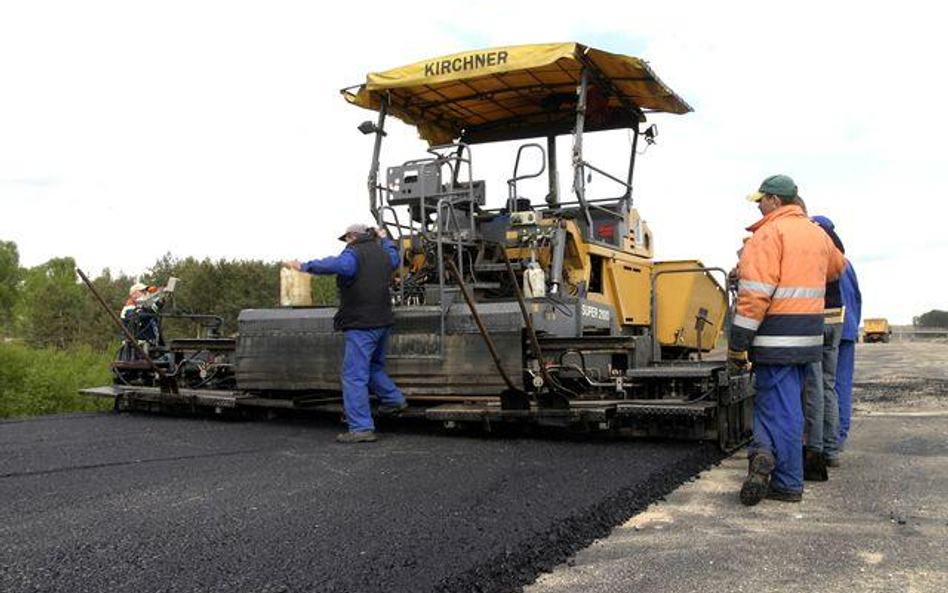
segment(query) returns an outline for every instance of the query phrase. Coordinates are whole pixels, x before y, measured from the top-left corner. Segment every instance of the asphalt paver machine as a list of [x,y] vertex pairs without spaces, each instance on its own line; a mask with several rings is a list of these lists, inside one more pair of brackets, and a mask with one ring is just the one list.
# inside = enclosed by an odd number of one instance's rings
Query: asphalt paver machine
[[[730,373],[724,361],[709,359],[725,327],[731,300],[724,271],[692,261],[654,261],[652,232],[633,204],[633,177],[640,148],[655,142],[656,127],[645,125],[648,113],[686,114],[692,108],[661,81],[644,61],[571,42],[494,48],[444,56],[368,76],[365,83],[342,90],[346,102],[378,113],[358,129],[374,139],[368,175],[368,209],[396,241],[403,258],[393,284],[395,321],[387,356],[389,374],[408,396],[409,414],[451,426],[527,424],[645,436],[712,440],[725,450],[741,445],[750,436],[753,390],[748,372]],[[333,330],[334,306],[242,310],[226,389],[177,389],[164,375],[132,384],[85,390],[86,394],[113,397],[124,407],[162,407],[177,402],[199,408],[272,407],[327,411],[340,410],[343,336]],[[586,160],[583,141],[588,133],[627,129],[630,140],[615,147],[627,150],[627,171],[616,175]],[[429,148],[417,157],[382,168],[382,148],[392,116],[415,128]],[[511,172],[501,198],[489,199],[487,182],[475,174],[480,146],[508,142]],[[571,139],[571,188],[561,192],[556,138]],[[586,187],[595,176],[609,180],[618,197],[592,197]],[[531,179],[544,187],[545,197],[527,197],[522,190]]]
[[[694,261],[654,262],[652,233],[633,205],[633,176],[640,148],[655,141],[656,127],[643,128],[648,112],[684,114],[692,109],[656,76],[644,61],[569,42],[496,48],[449,55],[370,75],[364,83],[341,91],[349,103],[378,113],[358,129],[374,138],[368,177],[368,206],[377,223],[395,238],[404,257],[394,282],[395,324],[388,351],[388,372],[426,418],[448,424],[521,422],[674,437],[712,439],[727,449],[747,439],[751,426],[752,390],[747,373],[729,373],[724,362],[703,360],[718,342],[728,311],[729,295],[714,275],[722,271]],[[332,330],[333,308],[247,310],[241,313],[237,354],[237,382],[241,389],[259,392],[338,391],[343,338]],[[607,130],[629,130],[627,171],[617,176],[585,160],[582,140],[587,134]],[[485,181],[475,175],[479,144],[515,141],[505,194],[491,206]],[[414,127],[429,146],[426,154],[383,168],[381,160],[387,122],[392,116]],[[572,136],[571,191],[561,195],[557,162],[557,136]],[[593,198],[586,193],[592,176],[608,178],[620,191],[618,197]],[[548,180],[546,196],[533,200],[520,192],[525,180],[543,176]]]

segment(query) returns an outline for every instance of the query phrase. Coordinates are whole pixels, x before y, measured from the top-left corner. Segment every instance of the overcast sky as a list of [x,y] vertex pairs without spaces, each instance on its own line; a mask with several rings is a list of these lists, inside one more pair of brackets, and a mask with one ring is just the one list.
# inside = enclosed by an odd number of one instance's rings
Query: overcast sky
[[[863,2],[518,2],[514,1],[337,3],[263,1],[61,2],[0,0],[0,240],[16,241],[23,265],[33,266],[58,256],[73,256],[81,268],[142,273],[163,255],[272,260],[326,256],[341,248],[334,238],[349,222],[369,220],[365,183],[372,142],[355,128],[373,114],[345,104],[338,89],[364,81],[365,74],[449,53],[498,45],[574,41],[646,59],[662,79],[696,108],[692,114],[655,116],[660,141],[638,161],[635,203],[654,231],[658,259],[699,258],[709,265],[731,267],[745,227],[757,219],[757,209],[742,199],[770,173],[794,176],[811,212],[832,218],[860,277],[865,314],[902,322],[933,308],[948,309],[948,234],[948,157],[943,146],[948,130],[944,19],[926,2],[869,3]],[[475,152],[475,176],[487,179],[490,205],[503,202],[516,148],[508,143]],[[383,154],[383,167],[424,155],[424,146],[410,128],[392,125]],[[628,149],[625,133],[603,133],[587,139],[590,161],[620,164],[615,155]],[[589,191],[615,194],[615,189],[595,180]]]

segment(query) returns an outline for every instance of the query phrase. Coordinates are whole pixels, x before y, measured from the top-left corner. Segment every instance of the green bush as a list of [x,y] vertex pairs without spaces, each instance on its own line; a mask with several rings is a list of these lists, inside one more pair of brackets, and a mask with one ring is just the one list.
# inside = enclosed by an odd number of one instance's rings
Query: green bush
[[79,395],[79,388],[111,384],[109,369],[111,355],[96,352],[85,346],[66,351],[50,349],[35,349],[15,343],[0,343],[0,418],[7,418],[69,412],[103,410],[111,408],[111,401]]

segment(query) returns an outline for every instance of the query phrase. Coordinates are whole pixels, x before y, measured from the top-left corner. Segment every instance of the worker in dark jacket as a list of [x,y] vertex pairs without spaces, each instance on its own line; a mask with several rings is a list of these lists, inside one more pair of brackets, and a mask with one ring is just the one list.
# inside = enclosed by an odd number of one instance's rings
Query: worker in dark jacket
[[312,274],[336,276],[340,305],[334,319],[334,329],[345,333],[345,348],[341,380],[348,432],[337,436],[337,441],[345,443],[372,442],[377,440],[369,400],[369,390],[381,400],[378,411],[382,415],[399,413],[407,407],[404,396],[385,371],[385,351],[393,319],[389,287],[394,269],[399,266],[399,252],[384,230],[376,231],[363,224],[349,225],[340,239],[348,244],[340,255],[301,263],[297,260],[285,262],[287,267]]
[[809,220],[795,200],[798,194],[796,184],[786,175],[774,175],[764,180],[758,191],[747,198],[757,204],[763,218],[747,229],[754,234],[745,242],[738,266],[738,294],[735,313],[730,330],[728,362],[732,370],[744,369],[750,360],[754,365],[756,394],[753,425],[753,442],[749,450],[748,475],[741,489],[740,500],[744,505],[755,505],[765,497],[788,502],[801,501],[803,489],[803,435],[804,423],[801,398],[806,364],[820,359],[822,347],[824,297],[826,281],[841,274],[844,265],[843,257],[823,231]]
[[[855,272],[851,263],[847,260],[845,269],[840,284],[845,313],[843,328],[839,349],[836,377],[836,385],[839,404],[839,429],[837,439],[837,453],[842,451],[848,436],[851,419],[851,397],[853,381],[855,344],[858,338],[858,330],[861,320],[861,294]],[[838,465],[838,458],[830,458],[827,462],[832,466]]]
[[[828,479],[827,465],[835,464],[837,455],[837,435],[839,428],[839,404],[836,386],[836,375],[839,348],[845,313],[840,286],[840,277],[827,282],[825,296],[823,346],[821,360],[808,363],[805,387],[805,437],[804,476],[805,480],[824,481]],[[841,253],[846,253],[843,244],[835,231],[834,223],[825,216],[815,216],[811,218],[824,231]]]

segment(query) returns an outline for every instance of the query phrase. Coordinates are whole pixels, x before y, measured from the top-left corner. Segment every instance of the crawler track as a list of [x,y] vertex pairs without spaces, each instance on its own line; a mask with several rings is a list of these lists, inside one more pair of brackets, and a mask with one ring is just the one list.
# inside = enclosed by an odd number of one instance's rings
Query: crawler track
[[122,414],[90,414],[0,423],[0,575],[0,590],[7,592],[43,590],[80,591],[509,591],[517,589],[716,460],[720,455],[712,446],[699,444],[450,437],[401,429],[373,445],[343,446],[331,441],[338,427],[323,421],[229,422]]

